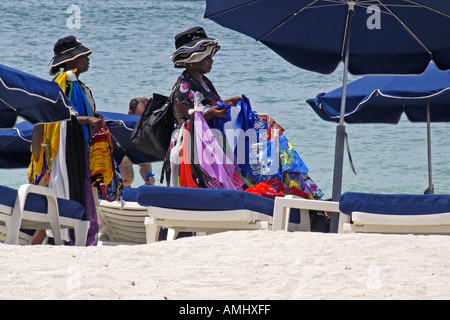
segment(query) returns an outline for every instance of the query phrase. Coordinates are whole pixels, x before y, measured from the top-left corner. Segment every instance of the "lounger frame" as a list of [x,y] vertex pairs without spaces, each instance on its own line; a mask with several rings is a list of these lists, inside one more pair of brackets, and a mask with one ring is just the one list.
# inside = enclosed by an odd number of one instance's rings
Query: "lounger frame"
[[148,206],[148,216],[145,220],[145,224],[147,237],[147,243],[149,243],[157,241],[161,228],[164,227],[169,229],[167,240],[175,240],[179,232],[195,232],[198,234],[210,234],[234,230],[259,230],[270,229],[272,225],[272,217],[268,215],[246,209],[236,210],[210,211],[180,210]]
[[450,212],[448,213],[412,215],[392,215],[368,213],[354,211],[351,218],[353,223],[344,223],[344,233],[353,233],[357,232],[366,233],[384,233],[407,234],[450,234]]
[[291,214],[291,208],[300,209],[300,220],[299,231],[311,231],[310,216],[310,210],[315,211],[322,211],[335,212],[339,213],[339,220],[338,233],[342,233],[344,224],[350,220],[348,216],[339,211],[339,202],[307,199],[292,195],[288,195],[284,197],[276,197],[275,200],[273,218],[273,224],[272,231],[283,230],[288,230],[288,226],[287,222]]
[[[56,196],[54,190],[45,187],[29,184],[24,184],[19,187],[17,196],[14,207],[9,207],[4,205],[0,205],[0,223],[6,227],[6,236],[4,242],[6,244],[19,244],[20,228],[40,230],[45,229],[51,229],[56,245],[60,245],[62,242],[60,232],[60,228],[65,228],[74,229],[75,233],[75,245],[80,246],[85,246],[89,227],[89,221],[85,221],[59,216],[59,211]],[[46,214],[42,213],[25,210],[25,203],[29,193],[33,193],[40,194],[46,197],[48,206]]]
[[124,243],[129,243],[142,244],[146,243],[146,233],[144,223],[146,216],[148,218],[147,207],[140,206],[137,202],[119,201],[109,202],[105,200],[100,200],[97,209],[98,218],[101,225],[99,239],[103,244]]

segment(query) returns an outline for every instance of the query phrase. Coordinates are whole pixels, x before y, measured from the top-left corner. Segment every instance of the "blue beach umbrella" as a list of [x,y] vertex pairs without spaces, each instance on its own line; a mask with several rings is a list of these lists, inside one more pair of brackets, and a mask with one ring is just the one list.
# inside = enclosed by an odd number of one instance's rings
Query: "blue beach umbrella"
[[[111,112],[106,112],[100,111],[110,131],[114,150],[114,157],[119,165],[126,154],[132,163],[136,164],[159,161],[161,161],[153,157],[134,148],[129,141],[133,129],[140,117],[131,115]],[[8,169],[21,168],[27,168],[30,162],[31,154],[30,150],[32,133],[34,127],[30,124],[26,122],[16,124],[15,128],[6,130],[0,130],[0,168]]]
[[10,169],[27,168],[30,163],[31,155],[30,146],[31,148],[31,139],[34,127],[34,126],[26,122],[20,122],[12,129],[0,130],[0,168],[5,169]]
[[50,123],[70,119],[71,114],[75,114],[69,100],[62,91],[57,83],[43,79],[27,73],[2,65],[0,65],[0,128],[13,128],[17,121],[17,116],[21,117],[33,125],[41,123]]
[[[434,61],[435,65],[441,70],[450,70],[450,42],[446,40],[450,32],[450,1],[434,0],[254,0],[206,0],[205,16],[223,26],[240,32],[256,39],[297,67],[323,74],[329,74],[335,71],[341,62],[344,62],[343,89],[339,122],[336,131],[336,136],[332,199],[338,201],[341,193],[345,134],[344,117],[348,72],[356,75],[375,74],[419,74],[425,71],[430,61]],[[334,214],[331,227],[332,231],[337,231],[337,220]]]
[[[367,76],[351,82],[347,88],[344,121],[348,123],[382,123],[397,124],[400,120],[404,113],[410,122],[427,122],[429,182],[428,192],[434,193],[434,187],[432,183],[431,164],[431,135],[430,122],[450,122],[450,71],[439,71],[432,63],[428,68],[422,75],[414,76]],[[342,87],[326,93],[322,92],[312,99],[306,101],[323,120],[338,122],[340,117],[340,105],[342,97]]]
[[223,26],[245,34],[263,43],[289,62],[301,68],[323,74],[329,74],[335,71],[341,61],[345,61],[346,43],[350,43],[347,62],[349,72],[356,75],[371,74],[420,74],[426,69],[430,60],[434,60],[440,70],[450,70],[450,44],[447,40],[450,30],[450,1],[434,0],[259,0],[206,0],[206,8],[204,16]]

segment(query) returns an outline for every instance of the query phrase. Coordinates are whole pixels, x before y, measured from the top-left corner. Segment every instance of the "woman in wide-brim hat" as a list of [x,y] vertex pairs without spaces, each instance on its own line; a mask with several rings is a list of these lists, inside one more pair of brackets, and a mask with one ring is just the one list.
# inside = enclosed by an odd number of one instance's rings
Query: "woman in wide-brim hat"
[[[58,197],[77,201],[86,207],[85,216],[90,222],[87,241],[88,245],[96,244],[96,235],[98,231],[98,224],[90,181],[89,166],[89,146],[93,131],[98,131],[103,125],[103,120],[95,116],[95,104],[91,90],[79,79],[79,75],[89,70],[89,55],[93,52],[83,45],[73,35],[58,40],[54,46],[54,55],[50,61],[51,67],[50,74],[54,75],[63,69],[54,79],[69,98],[78,114],[69,121],[35,126],[32,141],[32,157],[28,172],[28,176],[30,183],[49,187],[55,190]],[[36,230],[30,244],[40,244],[46,237],[46,230]],[[61,233],[66,241],[71,240],[67,233]]]
[[[178,78],[172,90],[170,97],[177,122],[180,129],[172,136],[172,140],[164,166],[167,176],[170,171],[170,185],[174,186],[202,188],[210,186],[204,181],[214,181],[216,187],[225,188],[225,182],[238,178],[233,166],[227,163],[217,163],[216,169],[220,172],[221,179],[207,178],[206,171],[202,171],[203,167],[196,163],[188,165],[186,155],[190,153],[188,145],[184,141],[191,141],[187,137],[199,136],[204,137],[199,130],[214,125],[214,118],[225,118],[227,114],[227,108],[222,105],[236,105],[242,97],[235,97],[223,100],[218,93],[212,83],[205,75],[212,70],[213,57],[220,48],[218,40],[208,37],[202,27],[194,27],[175,35],[175,50],[172,55],[172,59],[175,68],[181,68],[185,69]],[[241,180],[237,179],[235,188],[240,188]],[[197,155],[204,152],[196,149]],[[200,118],[200,122],[193,120]],[[196,146],[201,147],[201,142]],[[224,103],[219,106],[220,101]]]
[[[50,73],[52,75],[58,74],[62,67],[63,71],[59,76],[55,77],[55,81],[65,77],[65,87],[61,89],[70,97],[71,93],[70,82],[77,81],[81,87],[86,98],[89,104],[79,105],[74,105],[80,115],[77,118],[81,125],[86,125],[92,127],[93,131],[98,131],[102,125],[101,119],[95,117],[95,102],[91,91],[84,83],[79,80],[81,74],[88,71],[90,66],[89,61],[89,56],[92,52],[73,36],[68,36],[58,40],[54,47],[54,51],[55,55],[52,57]],[[88,132],[92,135],[92,131],[85,127],[84,129],[86,138],[87,141],[90,138]]]
[[227,110],[216,105],[218,101],[233,105],[243,98],[235,97],[223,100],[217,92],[212,83],[205,75],[212,70],[213,61],[213,57],[220,48],[216,39],[209,38],[203,28],[197,26],[180,33],[175,36],[175,45],[176,49],[172,55],[172,59],[175,68],[186,68],[178,78],[173,88],[170,96],[176,118],[179,125],[186,121],[189,116],[189,110],[193,108],[196,96],[201,95],[200,100],[206,101],[211,107],[206,110],[203,115],[207,122],[213,117],[224,118]]
[[80,57],[87,57],[93,52],[86,47],[73,36],[70,36],[59,39],[54,46],[54,52],[55,54],[52,58],[50,62],[51,66],[50,74],[54,75],[68,62],[73,61]]

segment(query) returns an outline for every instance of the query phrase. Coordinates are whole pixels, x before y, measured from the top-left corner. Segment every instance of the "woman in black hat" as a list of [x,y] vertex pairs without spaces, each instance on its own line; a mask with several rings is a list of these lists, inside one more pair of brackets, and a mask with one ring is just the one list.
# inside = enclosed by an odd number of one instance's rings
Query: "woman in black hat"
[[185,68],[172,89],[171,100],[177,120],[180,125],[189,117],[188,111],[193,108],[196,97],[205,104],[212,106],[204,111],[204,117],[207,122],[213,117],[225,118],[226,108],[221,109],[216,103],[220,100],[226,104],[235,105],[242,97],[234,97],[222,101],[212,83],[205,75],[207,73],[211,71],[213,62],[212,58],[220,48],[216,39],[209,38],[202,27],[193,27],[175,36],[175,45],[176,49],[172,56],[175,68]]
[[[98,232],[98,225],[91,185],[89,169],[89,145],[93,132],[100,130],[103,125],[103,120],[95,116],[95,103],[89,88],[79,80],[80,74],[89,70],[89,55],[93,52],[84,46],[73,35],[58,40],[55,45],[50,74],[55,75],[63,67],[63,71],[53,79],[58,83],[63,91],[70,99],[78,115],[67,122],[39,125],[35,127],[32,140],[32,160],[28,171],[28,175],[30,183],[47,186],[55,190],[58,197],[77,201],[86,207],[85,218],[90,221],[90,228],[88,234],[87,245],[96,244],[96,236]],[[46,237],[45,230],[36,230],[30,244],[40,244]]]
[[[98,131],[101,127],[103,123],[101,119],[95,116],[95,102],[92,96],[92,92],[84,83],[79,80],[80,74],[88,71],[89,67],[89,55],[93,52],[86,47],[73,36],[68,36],[58,40],[54,47],[54,51],[55,55],[52,57],[50,74],[55,75],[60,71],[61,67],[67,75],[66,80],[66,88],[62,88],[65,92],[67,96],[71,96],[71,91],[70,82],[77,80],[88,100],[89,105],[80,106],[74,105],[79,114],[77,118],[81,125],[86,125],[91,126],[94,131]],[[72,70],[77,70],[73,73],[71,73]]]
[[[205,122],[207,122],[213,118],[225,118],[227,112],[227,108],[218,107],[217,102],[222,102],[226,105],[236,105],[238,101],[243,99],[240,97],[235,97],[223,100],[217,92],[212,83],[205,75],[211,71],[213,63],[213,57],[220,48],[216,39],[209,38],[202,27],[194,27],[175,35],[175,45],[176,49],[172,55],[172,59],[175,68],[186,68],[178,78],[172,90],[170,97],[173,108],[178,125],[183,129],[183,123],[189,119],[191,110],[202,111]],[[176,142],[184,134],[183,130],[172,136],[172,143],[167,157],[164,166],[168,178],[172,186],[204,187],[204,184],[199,182],[201,180],[200,175],[197,175],[197,183],[192,179],[183,179],[183,177],[190,177],[189,170],[184,170],[187,168],[179,158],[182,145]],[[193,130],[194,125],[190,125],[189,130]],[[191,164],[194,168],[200,168],[195,164]],[[209,126],[213,125],[210,121]]]

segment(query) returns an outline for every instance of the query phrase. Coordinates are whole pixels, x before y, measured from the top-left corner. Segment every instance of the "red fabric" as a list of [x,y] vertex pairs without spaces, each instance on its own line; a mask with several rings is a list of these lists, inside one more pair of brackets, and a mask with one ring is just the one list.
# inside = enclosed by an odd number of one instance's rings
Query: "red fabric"
[[286,190],[281,180],[277,178],[274,178],[267,181],[259,183],[245,190],[247,192],[263,196],[269,198],[273,199],[278,196],[283,197],[286,195],[294,195],[302,197],[308,199],[310,198],[308,194],[295,187],[291,187]]
[[182,145],[181,158],[179,169],[179,181],[180,187],[198,188],[198,186],[193,179],[192,171],[190,165],[190,159],[188,159],[189,133],[189,122],[187,122],[186,125],[185,133]]

